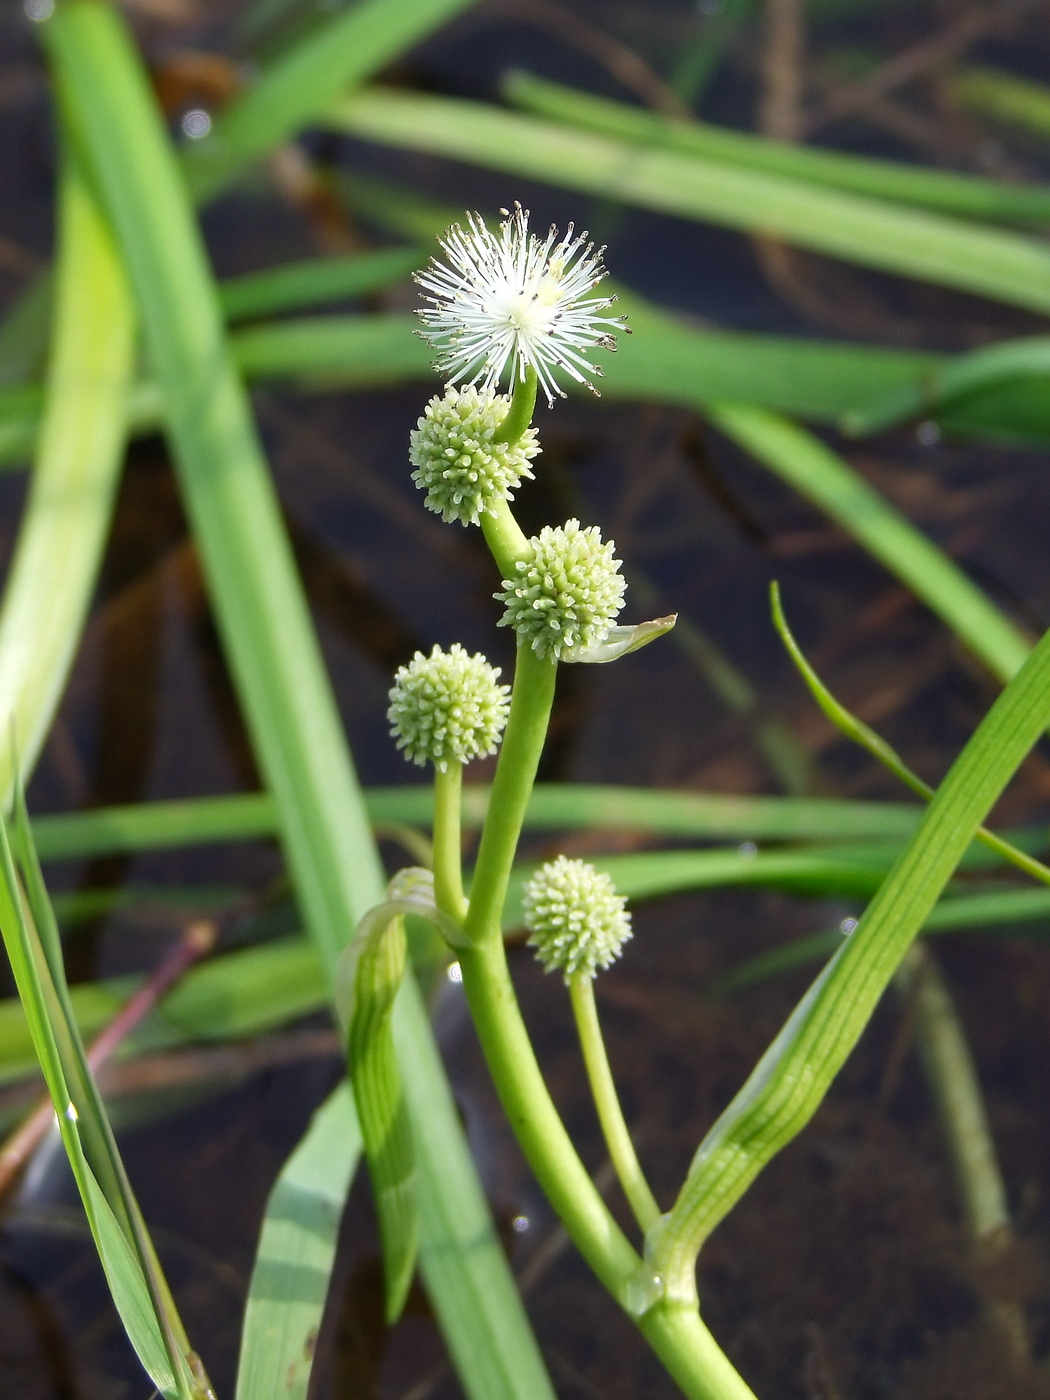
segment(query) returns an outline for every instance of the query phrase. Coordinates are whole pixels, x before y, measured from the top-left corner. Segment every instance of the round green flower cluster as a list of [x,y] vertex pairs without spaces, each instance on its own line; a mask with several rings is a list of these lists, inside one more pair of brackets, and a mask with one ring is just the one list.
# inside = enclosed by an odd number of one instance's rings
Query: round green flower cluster
[[449,762],[465,763],[496,751],[509,712],[509,687],[497,684],[499,673],[481,654],[471,656],[457,643],[446,653],[436,644],[428,658],[418,651],[411,662],[399,668],[390,695],[391,701],[387,716],[398,747],[417,765],[432,761],[437,769],[445,771]]
[[567,983],[574,975],[592,978],[619,957],[624,943],[632,937],[630,913],[626,909],[626,897],[617,895],[611,877],[584,861],[560,856],[537,871],[525,887],[523,902],[524,923],[530,932],[529,945],[534,947],[546,971],[561,970]]
[[515,565],[518,578],[503,581],[504,591],[495,595],[507,608],[498,625],[512,627],[542,657],[550,653],[557,658],[567,651],[600,643],[623,605],[625,582],[618,572],[621,563],[613,557],[614,542],[603,543],[598,527],[581,528],[579,521],[571,518],[563,527],[547,527],[529,541],[529,555]]
[[515,445],[492,441],[509,409],[511,400],[488,389],[448,387],[444,395],[432,397],[410,438],[410,462],[418,469],[411,475],[414,482],[427,492],[424,504],[448,522],[457,520],[464,524],[478,524],[481,513],[490,511],[497,500],[509,500],[523,477],[531,478],[533,474],[528,464],[540,451],[535,428],[529,427]]

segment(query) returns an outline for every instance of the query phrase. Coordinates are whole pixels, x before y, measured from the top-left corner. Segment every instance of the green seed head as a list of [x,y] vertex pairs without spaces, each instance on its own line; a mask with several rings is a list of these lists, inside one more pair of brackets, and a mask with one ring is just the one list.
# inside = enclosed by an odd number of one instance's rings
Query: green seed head
[[495,752],[507,718],[509,687],[496,684],[500,670],[491,666],[480,654],[471,656],[457,643],[444,653],[436,644],[428,658],[418,651],[411,662],[397,670],[388,715],[397,744],[413,762],[421,765],[429,761],[444,772],[449,761],[464,763]]
[[471,386],[466,388],[449,387],[444,395],[432,397],[410,438],[410,462],[417,468],[411,479],[427,493],[424,504],[448,522],[457,520],[464,524],[477,524],[482,512],[491,512],[494,502],[511,499],[522,478],[533,476],[528,462],[540,452],[535,428],[529,427],[515,445],[492,441],[510,407],[510,398]]
[[560,856],[537,871],[525,887],[523,902],[524,921],[531,935],[528,941],[547,971],[560,970],[567,982],[577,975],[592,978],[619,957],[624,943],[632,937],[630,913],[625,908],[627,898],[617,895],[610,876],[581,860]]
[[556,657],[576,648],[593,646],[602,641],[623,604],[625,582],[618,572],[621,563],[613,557],[614,542],[603,543],[598,527],[581,528],[579,521],[571,518],[563,527],[547,527],[529,541],[529,555],[516,563],[517,578],[503,581],[504,592],[494,595],[507,606],[499,625],[513,627],[541,657],[552,654]]

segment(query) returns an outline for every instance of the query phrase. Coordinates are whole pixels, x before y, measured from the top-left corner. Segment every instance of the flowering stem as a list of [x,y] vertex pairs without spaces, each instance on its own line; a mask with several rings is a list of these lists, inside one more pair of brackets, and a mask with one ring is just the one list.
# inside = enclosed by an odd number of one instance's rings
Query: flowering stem
[[569,979],[569,992],[590,1086],[604,1137],[618,1179],[641,1229],[645,1233],[660,1217],[660,1210],[641,1168],[622,1110],[611,1071],[597,1013],[592,976],[577,973]]
[[444,769],[435,769],[435,780],[433,834],[433,863],[435,898],[438,908],[458,922],[462,922],[468,908],[463,892],[461,866],[461,808],[462,764],[450,759]]
[[695,1309],[661,1300],[639,1316],[629,1305],[631,1286],[643,1263],[613,1218],[578,1157],[545,1084],[518,1006],[501,939],[491,939],[460,951],[462,978],[476,1030],[504,1109],[536,1179],[578,1248],[607,1290],[628,1311],[689,1400],[754,1400],[753,1393],[719,1348]]
[[511,705],[477,857],[469,910],[463,927],[472,942],[501,943],[501,920],[511,868],[541,754],[554,695],[557,664],[553,657],[540,658],[527,642],[519,639]]
[[534,414],[537,395],[538,380],[535,368],[530,364],[526,369],[524,378],[519,378],[515,384],[510,408],[500,427],[494,435],[493,442],[513,445],[517,443],[531,423]]
[[516,562],[525,557],[528,551],[528,540],[518,525],[506,500],[498,500],[488,507],[480,516],[482,528],[488,546],[504,579],[511,580],[514,576]]

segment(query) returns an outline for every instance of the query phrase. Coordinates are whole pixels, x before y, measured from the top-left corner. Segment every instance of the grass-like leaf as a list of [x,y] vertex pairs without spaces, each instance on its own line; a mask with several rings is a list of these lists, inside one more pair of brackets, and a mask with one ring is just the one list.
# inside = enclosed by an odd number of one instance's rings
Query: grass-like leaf
[[268,1199],[247,1301],[235,1400],[305,1400],[320,1323],[324,1307],[344,1202],[358,1162],[362,1141],[348,1083],[341,1083],[316,1113],[305,1136],[284,1165]]
[[832,450],[805,429],[771,412],[747,405],[716,404],[709,411],[714,424],[837,522],[935,613],[998,679],[1005,681],[1017,672],[1031,648],[1026,638],[948,556],[874,490]]
[[994,68],[972,67],[952,74],[948,81],[949,90],[956,99],[971,110],[994,119],[1022,127],[1043,137],[1050,137],[1050,87]]
[[[782,841],[797,839],[849,840],[909,835],[919,820],[920,809],[912,804],[839,799],[762,797],[623,787],[609,785],[540,783],[532,790],[524,825],[532,830],[637,830],[677,837]],[[35,818],[32,829],[43,860],[56,860],[277,836],[279,829],[276,805],[268,794],[258,793],[137,804]],[[430,825],[433,815],[433,786],[402,785],[364,790],[367,814],[375,823]],[[480,826],[488,809],[489,788],[468,784],[463,789],[463,825],[469,830]]]
[[[1045,941],[1050,933],[1050,891],[1035,888],[956,895],[943,899],[929,914],[921,930],[924,936],[967,930],[1009,934]],[[720,996],[740,991],[800,967],[826,960],[840,945],[844,934],[840,927],[811,934],[764,951],[733,966],[705,989],[709,995]],[[1018,928],[1027,923],[1038,924],[1036,929]]]
[[[99,0],[77,0],[38,26],[52,63],[66,116],[112,219],[139,305],[151,359],[163,390],[175,460],[230,665],[265,778],[277,802],[283,842],[303,913],[331,985],[338,955],[360,918],[383,897],[382,875],[351,760],[244,389],[230,353],[208,261],[168,136],[139,57],[119,13]],[[402,1064],[424,1189],[421,1193],[424,1233],[446,1250],[443,1269],[470,1276],[468,1288],[500,1298],[500,1315],[466,1314],[452,1303],[453,1291],[433,1286],[427,1271],[436,1251],[422,1253],[422,1268],[436,1312],[470,1396],[547,1400],[551,1390],[483,1200],[450,1099],[414,1097],[407,1082],[438,1056],[421,1001],[407,994],[395,1004],[395,1038],[411,1037],[414,1058]],[[444,1238],[436,1201],[470,1202],[475,1248],[463,1252],[456,1238]],[[387,26],[390,6],[368,7]],[[487,1370],[470,1364],[480,1354],[490,1358]],[[459,1153],[446,1149],[458,1137]]]
[[904,953],[927,919],[980,824],[1050,720],[1050,632],[994,704],[936,792],[917,831],[854,930],[806,994],[747,1081],[701,1143],[678,1198],[647,1258],[673,1297],[695,1297],[695,1256],[706,1238],[766,1164],[808,1122],[862,1032]]
[[[638,334],[622,342],[620,353],[606,362],[603,392],[607,397],[672,403],[702,411],[711,402],[746,402],[825,423],[859,428],[881,415],[906,416],[934,395],[941,375],[951,376],[953,364],[971,358],[695,327],[623,290],[619,298]],[[288,380],[303,389],[362,389],[432,378],[431,354],[415,334],[416,321],[408,315],[321,316],[258,324],[234,332],[230,344],[239,367],[249,378]],[[1050,402],[1045,390],[1046,379],[1035,364],[1025,374],[1000,373],[1001,365],[970,391],[930,404],[930,411],[946,432],[997,442],[1044,445],[1050,441]],[[36,438],[42,396],[38,385],[0,389],[0,468],[18,465],[29,456]],[[140,381],[131,388],[127,402],[128,426],[133,433],[154,432],[163,425],[163,398],[156,382]]]
[[620,138],[644,147],[655,147],[725,162],[736,167],[792,177],[833,188],[915,206],[989,221],[1044,223],[1050,220],[1050,187],[999,182],[941,170],[778,141],[706,123],[678,120],[553,82],[520,70],[506,76],[502,93],[513,105],[570,126]]
[[187,178],[195,197],[202,202],[212,197],[240,171],[300,131],[345,90],[367,78],[468,5],[471,0],[364,0],[328,21],[273,62],[244,94],[234,100],[219,114],[208,136],[187,147],[183,154]]
[[1034,239],[762,171],[737,168],[720,161],[651,148],[466,101],[372,88],[336,104],[323,118],[326,125],[364,139],[477,164],[658,211],[781,238],[812,250],[889,272],[971,292],[1037,311],[1050,311],[1050,250]]
[[954,357],[940,366],[933,366],[913,382],[895,389],[882,399],[876,398],[868,407],[849,411],[843,415],[843,427],[857,436],[880,431],[897,423],[922,415],[940,417],[959,399],[978,396],[984,391],[1014,384],[1036,383],[1045,394],[1050,377],[1050,337],[1033,337],[1016,341],[1003,342]]
[[396,1321],[403,1309],[416,1264],[419,1238],[419,1207],[415,1149],[391,1027],[391,1012],[405,973],[407,949],[403,915],[381,904],[363,919],[352,942],[342,955],[337,975],[336,1008],[345,1030],[353,1091],[372,1184],[381,1237],[388,1325]]
[[126,279],[111,237],[72,158],[66,154],[59,184],[59,250],[54,303],[55,321],[46,397],[30,490],[0,608],[0,714],[5,732],[0,743],[0,808],[9,806],[13,785],[11,733],[16,735],[23,770],[32,770],[56,711],[92,597],[111,518],[124,449],[124,401],[131,376],[136,322]]
[[420,247],[391,248],[345,256],[303,260],[224,280],[219,283],[220,306],[228,321],[266,316],[360,296],[385,288],[406,278],[426,261],[426,255]]
[[116,1306],[132,1344],[158,1390],[173,1400],[192,1400],[203,1393],[203,1375],[187,1342],[122,1165],[110,1126],[86,1059],[84,1047],[70,1006],[57,932],[46,896],[19,790],[17,796],[14,853],[6,825],[0,817],[0,927],[34,1045],[55,1107],[63,1140]]
[[[771,601],[774,624],[781,639],[821,711],[843,735],[869,752],[908,788],[927,801],[933,796],[934,789],[911,770],[896,751],[870,727],[847,710],[829,691],[808,661],[790,630],[783,610],[778,583],[771,583]],[[977,829],[976,839],[1007,862],[1041,882],[1050,884],[1050,868],[981,826]]]

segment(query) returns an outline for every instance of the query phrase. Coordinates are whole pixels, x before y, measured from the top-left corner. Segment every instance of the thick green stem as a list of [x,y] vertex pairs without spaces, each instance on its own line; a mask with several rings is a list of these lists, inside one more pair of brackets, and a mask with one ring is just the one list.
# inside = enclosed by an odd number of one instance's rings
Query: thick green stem
[[462,883],[461,838],[461,808],[462,764],[455,761],[449,761],[445,770],[435,770],[433,840],[433,867],[436,904],[440,910],[461,924],[466,914],[467,906]]
[[619,1181],[639,1225],[645,1233],[659,1218],[660,1210],[644,1175],[625,1121],[609,1063],[597,1013],[592,976],[578,974],[569,980],[569,990],[579,1037],[592,1094],[606,1144]]
[[510,407],[506,416],[496,433],[493,440],[498,443],[516,444],[529,426],[534,414],[537,395],[538,380],[534,366],[528,365],[524,378],[516,380]]
[[527,643],[519,640],[510,711],[477,858],[465,930],[471,941],[500,942],[502,912],[521,828],[532,790],[545,737],[554,694],[557,664],[553,658],[540,658]]
[[639,1316],[633,1292],[643,1269],[642,1260],[617,1225],[581,1162],[548,1091],[521,1016],[501,939],[489,939],[479,946],[462,950],[460,957],[463,981],[474,1024],[505,1112],[536,1179],[573,1240],[601,1282],[634,1319],[689,1400],[753,1400],[752,1392],[718,1347],[695,1310],[659,1302]]
[[648,1307],[640,1326],[691,1400],[746,1400],[752,1394],[710,1337],[694,1310],[692,1319],[682,1320],[681,1309],[636,1300],[636,1282],[646,1277],[642,1261],[613,1218],[581,1162],[548,1091],[521,1015],[507,964],[500,928],[509,875],[546,733],[555,685],[556,661],[539,658],[526,643],[519,642],[511,708],[481,840],[465,928],[473,945],[460,951],[463,982],[475,1027],[505,1112],[541,1188],[598,1278],[635,1320]]
[[548,1092],[517,1003],[501,939],[489,939],[480,945],[460,952],[463,981],[475,1026],[507,1117],[539,1183],[559,1217],[603,1284],[619,1299],[640,1264],[640,1258],[614,1220],[580,1160]]
[[528,540],[518,525],[507,502],[501,500],[481,514],[482,529],[491,552],[504,579],[513,579],[515,575],[515,564],[526,556],[528,549]]

